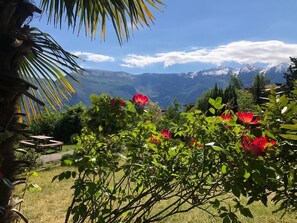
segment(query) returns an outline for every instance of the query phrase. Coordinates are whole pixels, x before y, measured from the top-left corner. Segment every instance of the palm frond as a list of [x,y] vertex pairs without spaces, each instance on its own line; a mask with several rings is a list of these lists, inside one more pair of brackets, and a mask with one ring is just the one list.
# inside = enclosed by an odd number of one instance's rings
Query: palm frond
[[20,62],[20,76],[27,82],[36,87],[35,89],[31,88],[28,92],[22,92],[23,96],[21,100],[21,105],[27,114],[35,114],[39,112],[39,108],[38,104],[48,104],[51,108],[61,107],[63,104],[63,100],[68,98],[75,91],[65,76],[71,77],[74,81],[78,81],[74,75],[75,74],[81,74],[81,69],[77,63],[77,57],[64,50],[50,35],[42,32],[36,28],[30,28],[30,38],[33,43],[33,47],[29,53],[25,55],[23,59]]
[[120,43],[129,38],[130,32],[128,26],[129,22],[132,29],[141,26],[148,26],[154,21],[154,17],[150,9],[153,8],[159,10],[163,4],[161,0],[87,0],[42,0],[41,6],[42,10],[49,13],[48,20],[49,22],[53,21],[53,24],[62,26],[62,22],[66,18],[68,27],[72,27],[75,31],[77,28],[78,34],[83,27],[85,30],[85,34],[92,38],[96,36],[97,28],[101,23],[101,36],[105,39],[106,25],[107,20],[110,19],[114,28]]

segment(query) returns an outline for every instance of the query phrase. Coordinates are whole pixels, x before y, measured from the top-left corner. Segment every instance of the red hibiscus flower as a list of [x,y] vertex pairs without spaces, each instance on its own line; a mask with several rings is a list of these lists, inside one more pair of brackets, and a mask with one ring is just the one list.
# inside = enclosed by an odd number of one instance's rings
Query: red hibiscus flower
[[258,124],[260,119],[261,118],[254,119],[254,115],[253,113],[243,112],[237,112],[237,115],[240,120],[245,123],[250,124]]
[[122,107],[126,105],[125,101],[123,99],[119,98],[112,98],[111,103],[111,105],[115,107],[116,106]]
[[226,114],[221,114],[221,119],[222,117],[223,121],[230,121],[232,119],[232,115],[228,113]]
[[154,137],[155,136],[150,136],[150,142],[153,143],[160,143],[160,140]]
[[189,142],[191,146],[195,146],[195,145],[197,141],[195,139],[191,139],[191,141]]
[[167,129],[163,129],[160,133],[161,133],[163,137],[167,139],[171,139],[171,135]]
[[263,136],[255,138],[255,139],[246,136],[242,138],[242,144],[244,149],[249,151],[253,154],[259,156],[265,156],[266,154],[265,149],[272,146],[276,145],[276,141],[275,140],[271,140],[269,141],[267,137],[263,137]]
[[144,106],[149,100],[150,99],[146,96],[138,93],[139,94],[134,95],[132,99],[134,103],[136,103],[142,106]]
[[198,142],[194,139],[193,138],[190,142],[190,144],[192,147],[196,146],[200,148],[201,148],[204,146],[200,143],[196,143]]

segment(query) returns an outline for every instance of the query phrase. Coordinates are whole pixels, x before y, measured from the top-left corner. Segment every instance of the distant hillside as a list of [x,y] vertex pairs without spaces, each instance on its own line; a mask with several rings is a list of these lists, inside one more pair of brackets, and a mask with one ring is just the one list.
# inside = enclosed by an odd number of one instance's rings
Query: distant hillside
[[146,73],[138,75],[133,75],[128,73],[87,69],[85,73],[86,77],[84,78],[80,78],[80,84],[75,83],[72,82],[76,90],[76,94],[72,96],[66,104],[71,105],[82,102],[86,105],[90,105],[89,97],[92,93],[97,94],[106,93],[116,97],[121,97],[125,99],[131,99],[133,95],[139,92],[149,96],[152,101],[158,102],[161,107],[165,108],[171,104],[174,99],[178,99],[179,102],[183,104],[192,103],[207,90],[213,87],[216,82],[219,87],[224,87],[227,85],[231,75],[236,74],[242,81],[245,86],[250,86],[253,81],[253,76],[261,72],[271,80],[271,83],[283,83],[284,79],[283,76],[289,66],[286,64],[281,64],[278,66],[264,69],[248,65],[239,69],[235,69],[227,67],[219,67],[197,72],[164,74],[154,73]]

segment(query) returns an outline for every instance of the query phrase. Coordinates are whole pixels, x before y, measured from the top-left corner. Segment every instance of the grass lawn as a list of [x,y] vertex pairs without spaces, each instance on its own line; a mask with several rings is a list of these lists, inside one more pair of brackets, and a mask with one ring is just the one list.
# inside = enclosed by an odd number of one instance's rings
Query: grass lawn
[[[71,180],[59,182],[60,181],[51,182],[52,178],[56,175],[65,170],[69,170],[69,167],[57,167],[52,167],[46,170],[39,172],[39,176],[31,179],[31,181],[42,187],[42,191],[26,192],[25,201],[22,206],[22,211],[29,220],[30,223],[60,223],[64,222],[64,219],[67,208],[71,201],[72,191],[70,188],[73,181]],[[297,213],[293,214],[287,215],[282,219],[280,219],[281,213],[277,214],[270,213],[276,208],[271,203],[267,208],[259,203],[251,204],[251,210],[255,218],[250,220],[242,217],[242,221],[248,223],[282,223],[297,223]],[[172,223],[170,222],[179,223],[210,223],[221,222],[214,219],[202,211],[195,209],[189,212],[177,215],[166,219],[161,223]],[[160,205],[166,205],[166,201],[164,203]]]
[[78,147],[75,145],[63,145],[62,148],[62,152],[66,151],[73,150]]

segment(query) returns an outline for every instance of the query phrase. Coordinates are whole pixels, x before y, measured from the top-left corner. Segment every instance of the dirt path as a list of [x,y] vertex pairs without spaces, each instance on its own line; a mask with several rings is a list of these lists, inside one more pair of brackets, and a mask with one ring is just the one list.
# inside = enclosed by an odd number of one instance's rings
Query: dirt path
[[74,151],[72,150],[68,150],[70,151],[67,151],[59,153],[55,153],[43,155],[41,155],[40,159],[45,163],[51,162],[54,161],[60,160],[64,154],[73,154]]

